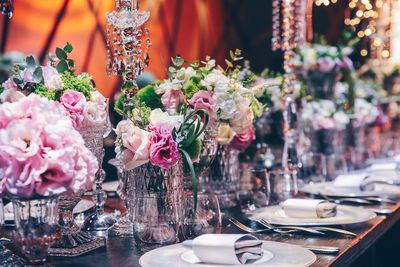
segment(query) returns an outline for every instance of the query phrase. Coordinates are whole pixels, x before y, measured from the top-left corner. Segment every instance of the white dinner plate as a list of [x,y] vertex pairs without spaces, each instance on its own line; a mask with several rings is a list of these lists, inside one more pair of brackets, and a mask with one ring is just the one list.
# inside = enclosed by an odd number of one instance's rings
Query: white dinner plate
[[255,210],[248,214],[251,220],[256,220],[263,219],[272,224],[279,225],[306,226],[319,226],[338,225],[353,224],[365,222],[370,220],[376,217],[376,214],[370,210],[357,207],[349,206],[337,205],[337,214],[335,217],[325,218],[301,218],[287,217],[281,206],[272,206]]
[[333,182],[326,182],[320,183],[308,184],[299,189],[300,191],[308,194],[312,194],[316,195],[320,194],[325,195],[329,197],[364,197],[379,196],[396,197],[400,197],[400,186],[389,185],[381,184],[374,184],[374,190],[371,191],[367,190],[361,191],[360,189],[352,187],[335,187]]
[[[73,212],[73,214],[78,214],[86,211],[94,207],[95,205],[95,203],[91,200],[83,199],[78,202],[78,204],[74,207]],[[13,221],[14,219],[12,203],[10,201],[8,204],[4,206],[4,217],[5,221]]]
[[265,251],[263,258],[253,263],[244,265],[224,265],[200,263],[190,248],[185,247],[180,244],[171,245],[155,249],[144,254],[139,260],[139,264],[143,267],[240,267],[247,266],[270,267],[304,267],[309,266],[315,262],[316,258],[315,254],[308,250],[299,246],[284,243],[268,241],[263,241],[262,249]]

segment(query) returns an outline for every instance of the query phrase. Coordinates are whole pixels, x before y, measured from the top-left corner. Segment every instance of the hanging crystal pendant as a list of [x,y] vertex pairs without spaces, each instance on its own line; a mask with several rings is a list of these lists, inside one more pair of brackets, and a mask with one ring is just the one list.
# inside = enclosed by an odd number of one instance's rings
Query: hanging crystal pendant
[[8,18],[11,18],[13,14],[14,8],[13,1],[11,0],[0,0],[0,10],[2,13],[3,14],[8,16]]
[[115,0],[116,4],[116,10],[106,14],[107,28],[107,71],[108,75],[121,75],[125,83],[130,82],[137,88],[135,80],[149,64],[150,61],[148,51],[151,45],[149,30],[144,26],[150,16],[150,12],[146,11],[142,12],[138,11],[138,1],[130,0]]

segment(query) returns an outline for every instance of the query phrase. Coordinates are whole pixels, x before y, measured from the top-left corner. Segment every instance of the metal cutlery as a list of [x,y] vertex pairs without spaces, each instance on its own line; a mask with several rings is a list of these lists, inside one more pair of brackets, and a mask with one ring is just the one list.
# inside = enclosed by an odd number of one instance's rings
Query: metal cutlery
[[308,249],[313,252],[317,254],[330,254],[335,255],[340,252],[340,248],[336,247],[326,246],[314,246],[304,245],[301,247]]
[[230,218],[229,221],[235,225],[235,226],[244,231],[250,233],[259,233],[271,231],[274,229],[265,228],[267,229],[254,229],[248,226],[233,218]]
[[362,191],[367,190],[368,190],[375,184],[382,184],[391,185],[400,186],[400,180],[396,179],[397,180],[364,180],[366,181],[361,184],[360,183],[360,188]]
[[[318,226],[310,227],[306,227],[288,226],[279,226],[280,229],[292,229],[313,230],[322,232],[326,231],[338,233],[346,235],[355,236],[357,236],[358,235],[354,233],[349,231],[337,228],[329,227]],[[261,219],[256,221],[267,228],[272,228],[277,227],[272,225],[264,219]]]
[[373,205],[377,203],[382,203],[395,205],[398,203],[397,202],[391,199],[371,196],[372,197],[347,197],[333,198],[322,194],[320,194],[316,195],[324,199],[337,204],[342,204],[346,203],[350,204],[371,205]]

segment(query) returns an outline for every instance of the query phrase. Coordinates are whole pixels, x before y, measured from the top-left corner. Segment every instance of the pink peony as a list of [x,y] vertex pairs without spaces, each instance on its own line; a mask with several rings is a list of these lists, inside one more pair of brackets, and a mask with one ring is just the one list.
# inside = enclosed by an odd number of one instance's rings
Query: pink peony
[[235,135],[231,143],[231,146],[236,149],[242,152],[244,152],[255,139],[255,133],[253,127],[249,127],[246,131]]
[[185,98],[183,93],[181,90],[177,90],[172,89],[168,90],[162,95],[161,100],[162,103],[165,108],[165,109],[169,110],[169,109],[173,110],[177,110],[180,103],[181,103],[185,102]]
[[172,166],[178,161],[180,157],[176,142],[174,141],[170,130],[157,125],[157,126],[149,126],[150,134],[150,162],[154,165],[166,169]]
[[317,60],[318,69],[320,72],[327,73],[333,70],[335,66],[336,65],[334,60],[332,58],[328,57],[322,57]]
[[9,196],[31,197],[36,195],[49,196],[64,193],[72,194],[86,188],[90,188],[98,167],[97,159],[85,146],[81,135],[73,128],[71,120],[63,107],[57,102],[48,100],[37,95],[32,94],[14,103],[4,103],[0,107],[0,193]]
[[215,107],[215,102],[212,96],[209,92],[204,90],[200,90],[200,91],[194,94],[192,98],[188,101],[190,105],[194,107],[196,109],[203,109],[207,111],[210,117],[212,117],[214,113]]
[[150,158],[150,133],[134,125],[131,121],[127,120],[122,120],[117,126],[116,130],[117,135],[121,137],[123,147],[126,149],[118,153],[117,157],[120,162],[122,162],[124,169],[129,170],[133,169],[144,164],[148,162]]
[[338,66],[344,70],[352,70],[353,68],[353,64],[352,60],[348,57],[343,57],[345,58],[340,59],[337,63]]
[[66,90],[63,94],[60,99],[60,102],[65,108],[69,113],[73,123],[75,129],[76,128],[77,129],[81,127],[84,119],[84,117],[83,113],[87,103],[84,95],[80,92],[75,91],[71,90]]

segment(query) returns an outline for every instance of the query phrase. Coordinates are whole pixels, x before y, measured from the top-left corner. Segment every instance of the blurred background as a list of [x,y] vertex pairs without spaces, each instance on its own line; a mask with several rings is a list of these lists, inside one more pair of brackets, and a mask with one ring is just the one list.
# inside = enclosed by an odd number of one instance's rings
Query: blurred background
[[[254,71],[259,72],[266,67],[278,70],[281,68],[281,54],[271,52],[272,9],[271,0],[140,0],[140,9],[151,11],[149,27],[153,45],[150,50],[150,65],[147,71],[153,73],[156,78],[165,78],[166,69],[170,62],[170,58],[178,54],[188,61],[210,56],[222,63],[230,49],[240,48],[251,63]],[[48,52],[69,42],[74,46],[72,57],[76,59],[77,70],[89,72],[94,78],[100,91],[108,97],[120,90],[120,84],[116,77],[108,77],[105,70],[106,60],[105,19],[104,13],[114,9],[114,0],[19,0],[14,2],[15,10],[12,20],[2,15],[0,52],[20,51],[26,54],[33,54],[44,63]],[[344,25],[344,17],[349,15],[348,1],[340,1],[332,0],[328,6],[316,3],[313,7],[318,9],[313,18],[313,28],[317,36],[324,35],[329,42],[335,44],[340,41]]]

